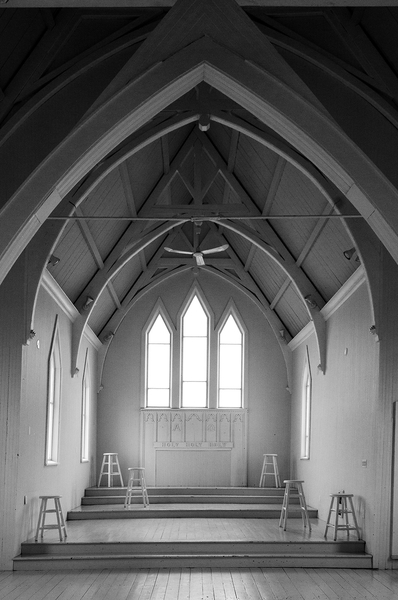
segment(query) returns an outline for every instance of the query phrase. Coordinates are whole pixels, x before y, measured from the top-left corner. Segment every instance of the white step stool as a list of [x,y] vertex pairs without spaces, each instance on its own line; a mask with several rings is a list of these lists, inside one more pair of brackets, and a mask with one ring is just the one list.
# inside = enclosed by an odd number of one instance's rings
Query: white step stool
[[[324,536],[327,537],[328,528],[331,527],[334,531],[334,542],[337,538],[337,532],[341,530],[346,532],[348,537],[350,530],[355,531],[359,541],[361,538],[352,499],[354,494],[347,494],[343,492],[334,494],[330,494],[331,500]],[[350,524],[349,519],[349,515],[352,515],[353,524]],[[343,522],[339,524],[339,516]],[[332,514],[334,511],[334,519],[332,519]]]
[[103,453],[103,459],[101,469],[98,481],[98,487],[100,487],[102,476],[106,475],[107,479],[107,487],[113,487],[113,478],[117,476],[120,478],[120,483],[121,487],[125,487],[124,486],[123,480],[121,472],[117,453]]
[[124,508],[128,508],[131,504],[132,498],[134,494],[138,492],[142,497],[144,508],[149,507],[149,500],[146,486],[145,475],[145,468],[140,468],[134,467],[128,469],[129,473],[129,478],[126,493],[125,499]]
[[286,530],[288,515],[290,496],[292,488],[297,489],[300,505],[300,509],[304,527],[308,526],[310,532],[311,530],[311,526],[309,518],[308,513],[305,497],[303,489],[304,480],[284,480],[285,486],[286,484],[282,507],[279,524],[279,527],[283,527],[284,530]]
[[275,480],[275,487],[279,488],[281,486],[278,467],[277,462],[277,454],[264,454],[263,464],[260,478],[259,487],[265,487],[266,480],[266,476],[270,475],[274,476]]
[[[38,542],[39,533],[42,540],[44,530],[57,529],[59,533],[61,543],[67,536],[66,528],[60,502],[61,496],[40,496],[41,503],[40,508],[37,528],[35,537],[35,541]],[[55,514],[57,522],[56,524],[45,524],[46,515],[51,513]],[[47,508],[47,503],[50,499],[54,501],[54,508]]]

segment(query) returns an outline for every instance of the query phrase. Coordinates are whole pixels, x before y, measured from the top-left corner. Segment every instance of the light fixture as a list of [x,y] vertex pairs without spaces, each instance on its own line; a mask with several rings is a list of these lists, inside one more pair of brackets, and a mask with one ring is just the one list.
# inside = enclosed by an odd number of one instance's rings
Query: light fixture
[[343,252],[344,257],[348,260],[354,259],[356,263],[357,262],[360,262],[360,260],[357,252],[355,248],[355,247],[352,248],[347,250]]
[[82,307],[82,310],[87,310],[94,301],[94,300],[91,296],[87,296],[85,301]]
[[316,301],[315,300],[312,296],[311,293],[304,298],[306,302],[309,306],[310,308],[314,309],[318,306]]
[[285,331],[284,329],[280,329],[279,332],[280,336],[282,340],[286,340],[285,335]]
[[29,333],[29,340],[35,339],[34,338],[36,335],[36,333],[32,328]]
[[57,265],[60,261],[60,258],[56,257],[55,255],[51,254],[47,264],[53,266]]
[[110,342],[114,336],[115,335],[114,332],[110,331],[103,337],[103,341],[106,342]]
[[200,131],[205,132],[209,130],[210,126],[210,116],[207,114],[200,116],[198,124]]

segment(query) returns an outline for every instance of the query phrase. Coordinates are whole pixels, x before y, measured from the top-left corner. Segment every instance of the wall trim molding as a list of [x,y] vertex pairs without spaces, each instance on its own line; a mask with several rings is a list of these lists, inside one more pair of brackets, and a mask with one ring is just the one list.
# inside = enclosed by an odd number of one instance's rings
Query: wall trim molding
[[[43,288],[54,300],[72,322],[74,322],[80,313],[47,269],[44,269],[41,281],[41,284]],[[87,324],[83,334],[86,338],[94,347],[97,350],[102,347],[102,343],[90,327]]]
[[[350,297],[366,280],[366,274],[362,264],[357,269],[329,301],[320,311],[326,322]],[[314,333],[313,321],[310,321],[288,344],[291,350],[295,349]]]

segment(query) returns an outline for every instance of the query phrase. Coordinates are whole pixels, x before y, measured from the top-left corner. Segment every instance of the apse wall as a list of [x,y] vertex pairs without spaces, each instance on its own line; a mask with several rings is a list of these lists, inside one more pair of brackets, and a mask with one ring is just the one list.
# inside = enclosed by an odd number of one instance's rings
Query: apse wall
[[247,330],[247,371],[246,376],[248,419],[248,486],[258,486],[262,463],[262,456],[264,452],[278,453],[281,476],[286,477],[289,472],[290,427],[290,396],[287,390],[287,378],[285,365],[280,347],[263,315],[254,303],[234,286],[207,272],[202,271],[195,277],[191,271],[173,277],[144,296],[130,311],[112,340],[105,363],[102,382],[103,388],[98,397],[98,465],[103,452],[118,452],[123,474],[127,476],[127,467],[138,466],[140,462],[140,410],[143,400],[143,379],[144,357],[142,346],[143,329],[160,298],[175,326],[182,305],[194,282],[198,283],[214,315],[216,325],[232,298]]
[[[364,276],[359,281],[360,285],[352,288],[350,294],[335,311],[325,312],[327,319],[327,366],[325,375],[317,369],[318,362],[314,335],[302,336],[301,342],[293,340],[293,382],[292,405],[292,477],[302,479],[308,504],[318,509],[320,519],[326,521],[330,502],[330,494],[342,491],[354,494],[354,503],[363,538],[371,545],[373,530],[373,516],[376,510],[375,504],[376,459],[380,441],[376,437],[375,417],[379,384],[378,377],[379,347],[378,338],[368,330],[373,323],[366,281]],[[307,353],[309,357],[312,379],[311,425],[310,433],[310,456],[308,460],[300,459],[302,376]],[[358,274],[354,274],[352,280],[358,280]]]
[[[77,312],[65,296],[61,305],[47,289],[41,288],[38,299],[34,322],[35,336],[24,349],[24,364],[22,382],[18,471],[18,489],[16,501],[16,538],[20,542],[34,536],[37,524],[40,495],[61,494],[63,513],[80,505],[85,488],[95,483],[96,409],[97,377],[97,356],[98,340],[92,335],[92,343],[84,336],[78,365],[79,374],[71,378],[71,355],[72,321]],[[61,354],[61,384],[59,458],[57,465],[45,466],[45,447],[47,408],[48,362],[56,321],[58,326]],[[89,366],[90,379],[89,434],[89,459],[86,463],[81,461],[82,378],[86,361]],[[52,291],[64,295],[52,280]]]

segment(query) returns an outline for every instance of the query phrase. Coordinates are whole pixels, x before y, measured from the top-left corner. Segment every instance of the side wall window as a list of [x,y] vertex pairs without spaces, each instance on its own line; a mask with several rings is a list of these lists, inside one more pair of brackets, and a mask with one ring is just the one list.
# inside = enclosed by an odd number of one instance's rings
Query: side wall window
[[53,465],[59,463],[59,447],[60,425],[60,411],[61,393],[62,371],[60,337],[57,317],[55,324],[52,342],[50,350],[48,365],[48,380],[47,403],[46,443],[46,448],[45,461],[46,465]]
[[89,459],[89,420],[90,402],[91,390],[90,371],[88,357],[88,348],[86,352],[85,364],[82,383],[82,395],[81,418],[81,461],[86,463]]
[[308,351],[307,347],[304,366],[302,383],[301,398],[301,459],[310,459],[310,438],[311,416],[311,405],[312,381]]

